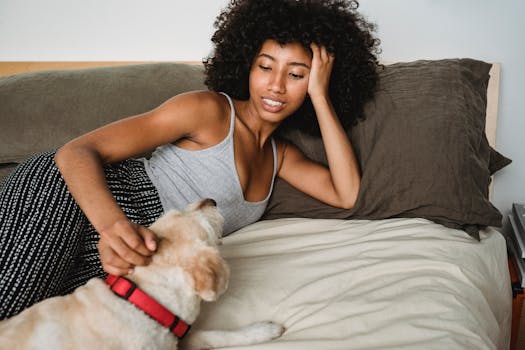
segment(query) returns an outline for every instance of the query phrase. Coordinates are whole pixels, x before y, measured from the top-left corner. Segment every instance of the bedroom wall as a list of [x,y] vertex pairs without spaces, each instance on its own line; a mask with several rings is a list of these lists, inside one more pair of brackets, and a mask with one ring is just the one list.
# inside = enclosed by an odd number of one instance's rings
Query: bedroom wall
[[[136,0],[94,0],[86,1],[48,0],[44,2],[36,0],[0,0],[0,61],[143,61],[198,60],[207,55],[210,49],[209,38],[213,30],[213,21],[220,8],[227,4],[227,0],[195,0],[189,1],[159,0],[142,1]],[[497,138],[497,149],[515,161],[496,175],[494,204],[507,216],[513,202],[525,202],[525,107],[523,88],[525,81],[525,46],[523,36],[525,25],[522,16],[525,11],[525,3],[521,0],[421,0],[417,1],[397,0],[361,0],[361,12],[377,25],[383,48],[381,59],[385,61],[403,61],[452,57],[471,57],[502,63],[500,114]]]

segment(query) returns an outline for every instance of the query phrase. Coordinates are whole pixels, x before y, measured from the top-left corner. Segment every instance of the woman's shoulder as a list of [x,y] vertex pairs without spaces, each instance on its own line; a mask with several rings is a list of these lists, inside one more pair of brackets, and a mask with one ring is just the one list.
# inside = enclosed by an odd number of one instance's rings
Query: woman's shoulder
[[[226,137],[230,129],[230,117],[231,113],[228,101],[222,94],[210,91],[192,91],[177,95],[168,100],[162,107],[163,120],[167,120],[166,125],[171,125],[178,130],[178,134],[182,136],[176,139],[180,146],[185,142],[189,142],[198,144],[204,147],[208,147],[219,142]],[[187,141],[180,141],[183,139]]]
[[230,107],[227,98],[223,95],[216,92],[204,90],[200,90],[198,91],[193,91],[182,93],[171,98],[167,103],[169,109],[178,110],[183,109],[193,115],[198,115],[200,120],[214,121],[221,121],[224,119],[229,119],[229,115]]

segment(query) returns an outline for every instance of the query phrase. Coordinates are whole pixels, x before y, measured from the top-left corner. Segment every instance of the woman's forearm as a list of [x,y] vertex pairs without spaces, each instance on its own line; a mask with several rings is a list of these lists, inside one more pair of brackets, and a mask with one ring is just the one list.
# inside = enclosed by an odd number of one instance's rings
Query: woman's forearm
[[358,163],[351,143],[340,122],[330,101],[324,97],[319,97],[312,100],[317,116],[327,157],[329,169],[334,189],[343,207],[350,208],[355,204],[359,190],[361,177]]
[[58,150],[55,156],[55,161],[65,181],[70,192],[91,223],[98,232],[102,232],[106,228],[112,225],[119,220],[126,220],[126,216],[112,195],[107,185],[103,169],[103,164],[96,152],[86,147],[76,146],[70,143],[64,146]]
[[330,182],[333,190],[334,199],[332,202],[343,208],[349,208],[353,207],[357,199],[360,185],[360,173],[357,161],[351,144],[337,116],[329,97],[329,83],[335,56],[326,49],[327,48],[313,43],[310,45],[312,52],[312,62],[309,79],[308,90],[309,95],[316,113],[328,161]]

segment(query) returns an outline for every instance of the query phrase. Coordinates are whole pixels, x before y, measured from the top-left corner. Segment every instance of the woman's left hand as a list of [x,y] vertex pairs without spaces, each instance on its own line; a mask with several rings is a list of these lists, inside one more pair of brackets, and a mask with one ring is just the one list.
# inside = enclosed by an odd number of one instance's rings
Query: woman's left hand
[[311,99],[318,97],[328,97],[329,91],[329,82],[335,56],[327,51],[326,47],[311,43],[310,47],[313,54],[308,86],[308,93]]

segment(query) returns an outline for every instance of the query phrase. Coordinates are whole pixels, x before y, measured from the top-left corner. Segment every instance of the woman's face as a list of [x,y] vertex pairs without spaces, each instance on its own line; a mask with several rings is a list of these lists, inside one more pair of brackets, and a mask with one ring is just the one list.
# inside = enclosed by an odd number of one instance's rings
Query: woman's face
[[266,40],[254,60],[250,72],[249,86],[250,94],[250,99],[263,119],[272,122],[280,122],[293,113],[302,105],[307,93],[311,61],[311,53],[298,43],[292,43],[281,45],[273,40]]

